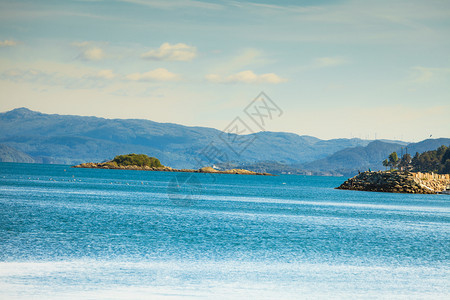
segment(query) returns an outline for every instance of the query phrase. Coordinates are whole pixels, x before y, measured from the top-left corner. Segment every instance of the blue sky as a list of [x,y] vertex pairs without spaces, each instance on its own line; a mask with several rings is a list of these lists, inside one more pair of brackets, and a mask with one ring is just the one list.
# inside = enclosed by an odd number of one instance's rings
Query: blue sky
[[79,1],[0,1],[0,110],[5,111],[22,106],[48,113],[90,115],[111,118],[138,118],[223,129],[263,90],[284,112],[281,117],[268,124],[266,130],[291,132],[326,138],[352,137],[400,139],[417,142],[428,137],[450,137],[450,1],[193,1],[132,0],[106,1]]

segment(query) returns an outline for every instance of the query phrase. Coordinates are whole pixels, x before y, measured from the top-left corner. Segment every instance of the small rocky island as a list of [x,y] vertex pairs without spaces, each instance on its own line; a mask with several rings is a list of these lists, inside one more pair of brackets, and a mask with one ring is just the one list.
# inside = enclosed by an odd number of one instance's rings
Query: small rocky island
[[432,194],[441,193],[445,191],[450,183],[450,174],[419,173],[415,173],[406,171],[381,171],[375,172],[365,171],[349,179],[339,186],[337,189],[349,190],[382,192],[401,193]]
[[134,170],[156,171],[171,172],[180,172],[203,173],[226,174],[256,175],[275,176],[269,173],[260,173],[242,169],[218,170],[211,167],[205,167],[198,169],[175,169],[161,164],[159,159],[142,154],[128,154],[126,155],[122,155],[116,156],[113,160],[102,163],[83,163],[72,167],[75,168],[86,168],[109,169]]

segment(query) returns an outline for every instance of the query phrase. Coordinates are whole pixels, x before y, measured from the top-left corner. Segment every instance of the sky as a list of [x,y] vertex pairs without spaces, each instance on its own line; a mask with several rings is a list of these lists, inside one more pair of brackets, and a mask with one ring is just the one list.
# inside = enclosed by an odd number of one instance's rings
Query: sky
[[122,0],[0,1],[0,112],[22,107],[53,114],[70,114],[111,118],[135,118],[194,126],[212,127],[223,130],[237,117],[245,116],[244,110],[262,90],[282,111],[282,115],[267,122],[265,130],[289,132],[326,139],[336,138],[397,139],[412,142],[429,138],[450,137],[450,0],[371,1],[319,0],[280,1]]

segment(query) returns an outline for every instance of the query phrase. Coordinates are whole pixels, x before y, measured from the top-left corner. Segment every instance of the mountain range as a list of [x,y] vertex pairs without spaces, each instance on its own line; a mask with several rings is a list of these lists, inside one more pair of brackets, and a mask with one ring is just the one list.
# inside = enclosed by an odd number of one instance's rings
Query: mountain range
[[397,152],[400,158],[403,154],[409,153],[412,157],[417,152],[421,153],[425,151],[434,150],[443,145],[450,145],[450,139],[446,138],[429,139],[416,143],[410,143],[406,145],[402,143],[397,143],[385,142],[376,140],[363,147],[361,146],[353,147],[341,150],[325,158],[306,163],[301,164],[297,167],[307,170],[313,170],[317,172],[327,172],[332,171],[339,174],[352,175],[358,171],[373,170],[378,170],[383,169],[382,161],[387,158],[390,153]]
[[214,164],[225,163],[253,165],[269,161],[298,170],[308,170],[320,173],[345,174],[369,167],[375,169],[381,168],[381,162],[391,151],[398,151],[407,146],[410,153],[432,150],[443,144],[450,145],[450,139],[434,139],[412,144],[399,141],[379,140],[375,141],[356,139],[339,139],[323,140],[310,136],[279,132],[260,132],[247,135],[239,135],[205,127],[192,127],[169,123],[162,123],[138,119],[110,119],[70,115],[45,114],[24,108],[19,108],[0,114],[0,157],[0,161],[32,162],[43,163],[76,164],[87,162],[99,162],[112,159],[116,155],[130,153],[142,153],[159,158],[163,164],[176,168],[196,168]]
[[23,152],[8,146],[4,145],[0,145],[0,162],[8,162],[29,163],[34,163],[37,161],[36,160],[27,154]]

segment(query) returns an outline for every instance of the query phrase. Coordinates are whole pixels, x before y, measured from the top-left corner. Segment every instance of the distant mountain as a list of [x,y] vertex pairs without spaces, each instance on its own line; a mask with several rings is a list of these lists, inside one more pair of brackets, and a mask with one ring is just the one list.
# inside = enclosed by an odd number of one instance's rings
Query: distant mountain
[[323,159],[303,164],[300,167],[310,170],[319,171],[328,171],[332,170],[344,175],[353,174],[359,170],[363,171],[363,170],[384,168],[381,163],[390,153],[401,149],[402,145],[394,143],[390,143],[379,141],[374,141],[364,147],[360,146],[341,150]]
[[100,162],[111,159],[117,155],[131,153],[140,153],[159,158],[162,164],[177,168],[198,168],[222,161],[231,166],[245,166],[253,170],[273,173],[347,175],[355,174],[358,170],[383,169],[381,163],[391,152],[396,151],[400,154],[407,151],[412,155],[416,153],[435,149],[442,145],[450,145],[450,139],[432,139],[410,144],[400,141],[379,140],[371,141],[356,139],[341,139],[323,140],[310,136],[279,132],[260,132],[248,135],[227,134],[216,129],[203,127],[191,127],[169,123],[159,123],[147,120],[131,119],[112,119],[67,115],[45,114],[24,108],[20,108],[0,114],[0,144],[3,144],[2,160],[26,162],[75,164],[86,162]]
[[363,171],[370,169],[373,170],[383,170],[382,161],[387,158],[389,154],[395,151],[400,156],[407,152],[414,156],[415,152],[422,152],[436,149],[442,145],[450,146],[450,139],[446,138],[439,139],[429,139],[416,143],[404,144],[385,142],[377,140],[370,143],[366,146],[361,146],[353,147],[341,150],[325,158],[310,162],[296,165],[296,167],[316,172],[334,172],[350,176],[356,174],[358,170]]
[[0,145],[0,162],[6,162],[27,163],[35,163],[36,161],[35,159],[23,152],[8,146],[4,145]]
[[228,163],[216,165],[219,169],[231,169],[235,168],[248,170],[261,173],[269,173],[277,175],[283,174],[300,175],[307,175],[330,176],[339,176],[343,175],[336,171],[320,170],[313,171],[304,169],[300,166],[296,165],[290,165],[282,163],[275,161],[260,161],[262,162],[250,163]]
[[[226,161],[245,163],[253,163],[261,161],[276,161],[286,164],[299,164],[324,158],[338,151],[351,147],[366,146],[370,141],[355,139],[341,139],[323,140],[309,136],[277,132],[261,132],[243,136],[237,136],[233,134],[225,134],[221,131],[212,128],[192,127],[169,123],[159,123],[147,120],[129,119],[112,119],[67,115],[45,114],[24,108],[20,108],[0,114],[0,143],[4,144],[22,151],[44,163],[53,163],[76,164],[86,162],[99,162],[111,159],[116,155],[130,153],[141,153],[159,158],[162,164],[177,168],[197,168],[214,162],[208,160],[212,156],[211,150],[224,154],[221,158]],[[239,142],[230,147],[230,141]],[[241,141],[251,141],[248,146]],[[245,145],[245,151],[241,151]]]
[[408,144],[407,146],[407,150],[413,157],[416,152],[421,153],[427,151],[434,150],[443,145],[448,146],[450,145],[450,139],[448,138],[440,138],[436,139],[427,139],[420,142]]

